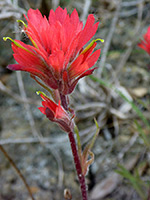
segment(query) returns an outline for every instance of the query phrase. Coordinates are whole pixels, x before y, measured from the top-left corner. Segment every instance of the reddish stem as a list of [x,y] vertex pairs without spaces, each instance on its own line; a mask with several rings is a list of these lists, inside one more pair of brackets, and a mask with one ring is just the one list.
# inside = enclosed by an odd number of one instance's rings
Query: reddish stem
[[68,110],[68,104],[66,96],[61,94],[60,92],[61,103],[65,110]]
[[149,187],[148,196],[147,200],[150,200],[150,189]]
[[85,178],[82,173],[82,170],[80,162],[79,157],[76,146],[75,138],[74,137],[74,133],[72,132],[70,132],[69,135],[70,142],[73,155],[74,159],[74,161],[78,177],[80,184],[80,186],[82,194],[82,199],[84,200],[88,200],[87,195],[86,187]]

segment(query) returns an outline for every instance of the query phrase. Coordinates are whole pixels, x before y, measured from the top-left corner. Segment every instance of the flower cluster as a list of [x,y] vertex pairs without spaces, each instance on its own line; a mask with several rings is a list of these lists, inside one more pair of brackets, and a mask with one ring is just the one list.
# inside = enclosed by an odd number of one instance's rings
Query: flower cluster
[[141,41],[138,45],[139,47],[143,49],[150,55],[150,26],[149,26],[145,35],[143,36],[144,40]]
[[55,103],[45,95],[43,93],[39,92],[36,93],[40,94],[41,98],[43,99],[42,103],[43,107],[39,107],[39,109],[42,113],[46,115],[49,120],[54,122],[58,123],[61,128],[66,132],[68,132],[68,133],[73,131],[73,127],[74,127],[73,123],[70,119],[70,116],[69,115],[63,108],[60,104],[60,100],[58,104],[58,105]]
[[11,70],[20,70],[29,72],[32,78],[53,94],[52,97],[56,103],[55,103],[41,93],[41,96],[43,100],[43,107],[39,108],[41,112],[47,116],[52,121],[57,123],[67,132],[70,130],[69,125],[72,129],[71,117],[67,114],[68,110],[67,103],[67,95],[73,91],[78,81],[83,77],[91,74],[96,69],[91,67],[96,63],[100,55],[100,49],[94,51],[98,40],[103,41],[99,39],[94,40],[84,48],[84,47],[94,35],[98,28],[98,23],[95,23],[94,15],[90,14],[87,19],[85,26],[83,28],[83,24],[80,20],[75,8],[70,16],[65,9],[58,7],[55,12],[51,9],[48,19],[45,16],[43,17],[39,10],[30,9],[25,17],[27,21],[27,26],[23,21],[18,20],[23,23],[25,32],[32,44],[30,45],[18,40],[13,40],[9,37],[5,37],[4,40],[10,39],[12,42],[13,55],[18,64],[11,64],[7,66]]
[[95,68],[91,69],[100,56],[100,49],[96,50],[93,54],[93,51],[96,46],[96,40],[90,45],[83,50],[83,46],[93,37],[96,32],[98,27],[98,23],[96,23],[93,15],[92,14],[88,16],[86,24],[83,29],[83,23],[79,19],[76,9],[75,8],[71,15],[67,14],[67,10],[60,7],[58,7],[55,12],[51,9],[48,20],[45,16],[43,17],[39,10],[29,9],[26,19],[29,25],[23,24],[25,25],[24,29],[32,44],[33,45],[28,45],[18,40],[12,42],[13,55],[18,64],[13,64],[8,66],[9,69],[14,70],[19,70],[26,71],[35,76],[39,78],[49,87],[53,89],[58,89],[61,94],[66,95],[71,93],[74,89],[79,79],[92,73]]

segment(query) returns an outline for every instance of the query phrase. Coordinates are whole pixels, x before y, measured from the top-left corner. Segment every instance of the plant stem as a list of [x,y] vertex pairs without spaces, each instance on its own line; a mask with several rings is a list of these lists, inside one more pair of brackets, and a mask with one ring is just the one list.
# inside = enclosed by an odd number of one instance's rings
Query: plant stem
[[68,105],[67,98],[64,94],[63,96],[60,92],[61,103],[63,107],[67,112],[68,109]]
[[87,196],[87,192],[86,187],[85,178],[83,174],[82,175],[82,170],[79,157],[77,150],[76,144],[74,136],[74,133],[72,132],[70,132],[69,135],[70,142],[73,155],[74,159],[74,161],[78,177],[80,184],[80,186],[82,194],[82,200],[88,200]]
[[26,181],[20,170],[19,170],[14,162],[5,150],[2,145],[0,145],[0,149],[8,160],[13,167],[15,169],[19,176],[22,180],[24,184],[27,189],[30,196],[32,200],[35,200],[33,196],[29,186]]
[[147,200],[150,200],[150,188],[149,188]]

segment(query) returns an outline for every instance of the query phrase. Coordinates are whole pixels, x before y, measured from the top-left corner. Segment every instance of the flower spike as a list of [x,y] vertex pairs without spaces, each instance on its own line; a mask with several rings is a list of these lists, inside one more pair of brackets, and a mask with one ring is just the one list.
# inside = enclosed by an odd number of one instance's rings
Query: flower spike
[[[79,156],[81,160],[82,172],[85,177],[88,171],[89,166],[93,163],[94,159],[94,155],[92,151],[91,150],[95,142],[97,137],[100,130],[99,126],[96,120],[97,119],[94,119],[96,126],[96,132],[93,137],[90,143],[88,144],[87,145],[84,149],[82,153],[83,154]],[[90,159],[87,158],[90,156]]]
[[54,103],[51,99],[42,92],[41,91],[37,91],[36,93],[41,96],[42,100],[43,100],[42,103],[43,107],[39,107],[39,109],[49,120],[58,124],[64,131],[68,133],[73,131],[74,124],[69,115],[64,109],[61,105],[60,100],[58,104]]
[[2,38],[6,41],[8,39],[12,41],[12,48],[14,52],[13,55],[18,64],[13,65],[9,65],[9,70],[17,70],[26,71],[30,73],[33,77],[37,77],[48,87],[53,90],[57,89],[61,95],[66,95],[71,94],[79,80],[84,77],[93,73],[96,68],[91,69],[97,61],[100,55],[100,49],[93,52],[95,48],[98,41],[104,42],[102,39],[93,40],[86,48],[86,44],[92,39],[98,28],[98,23],[99,22],[95,23],[94,15],[90,14],[84,27],[82,22],[79,19],[78,13],[75,8],[71,15],[67,14],[67,10],[59,7],[54,11],[51,9],[48,20],[45,16],[43,17],[39,10],[29,9],[26,17],[27,23],[26,25],[22,20],[17,20],[24,25],[25,33],[28,37],[32,44],[33,45],[28,45],[22,42],[17,40],[13,40],[8,37]]

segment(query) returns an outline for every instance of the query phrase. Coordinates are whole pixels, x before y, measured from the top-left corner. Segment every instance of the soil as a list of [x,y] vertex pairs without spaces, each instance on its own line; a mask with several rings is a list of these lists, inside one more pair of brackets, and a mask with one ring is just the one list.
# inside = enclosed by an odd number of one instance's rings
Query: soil
[[[89,170],[86,180],[89,190],[89,200],[138,200],[143,199],[138,192],[141,188],[147,198],[149,185],[150,169],[150,154],[149,147],[141,135],[141,131],[136,127],[135,120],[139,124],[149,143],[150,139],[150,131],[149,127],[150,123],[150,87],[150,56],[137,45],[150,24],[150,2],[145,0],[142,5],[138,4],[131,6],[121,8],[118,20],[111,40],[109,49],[106,55],[106,61],[102,67],[103,71],[100,78],[97,71],[94,75],[104,82],[99,83],[89,77],[79,83],[70,98],[70,103],[76,112],[76,122],[79,128],[83,147],[90,141],[95,131],[94,117],[96,118],[101,129],[100,133],[92,150],[95,155],[95,160]],[[5,86],[3,90],[0,84],[0,143],[22,173],[26,180],[33,194],[35,200],[57,200],[64,199],[63,194],[66,188],[70,189],[72,194],[73,200],[79,200],[81,199],[79,186],[73,162],[69,141],[66,133],[60,130],[58,126],[50,122],[38,109],[41,104],[41,98],[36,95],[36,91],[43,90],[26,72],[17,73],[6,70],[6,66],[14,62],[9,41],[1,44],[0,53],[0,75],[1,83]],[[1,151],[0,154],[0,200],[29,200],[31,199],[24,184],[10,163]],[[93,13],[97,20],[102,21],[95,37],[105,38],[105,44],[99,44],[102,52],[101,57],[95,66],[99,68],[104,51],[105,45],[109,39],[107,36],[111,30],[111,23],[117,9],[117,1],[98,0],[100,1],[93,1],[88,13]],[[1,37],[8,35],[14,37],[14,29],[15,19],[12,17],[0,21]],[[135,183],[140,182],[140,189],[136,190],[133,183],[120,175],[116,175],[116,169],[119,169],[118,164],[120,164],[129,170],[132,175],[137,178]],[[70,12],[76,7],[81,17],[83,4],[81,1],[60,1],[61,6],[66,6]],[[127,101],[118,95],[113,89],[108,86],[110,84],[123,93],[125,97],[131,97],[132,101],[139,111]],[[21,82],[17,80],[17,76],[22,78],[24,89],[28,103],[24,102],[19,89]],[[49,9],[51,8],[50,1],[37,1],[36,6],[44,12],[45,8],[45,2]],[[26,4],[23,1],[19,0],[19,7],[26,10],[29,5],[33,4],[32,1]],[[4,0],[4,4],[0,5],[7,13],[7,8],[11,5],[6,5]],[[142,18],[140,19],[140,9],[143,9],[142,13]],[[144,118],[149,123],[146,126]],[[122,1],[125,5],[128,1]],[[24,40],[24,36],[19,36]]]

